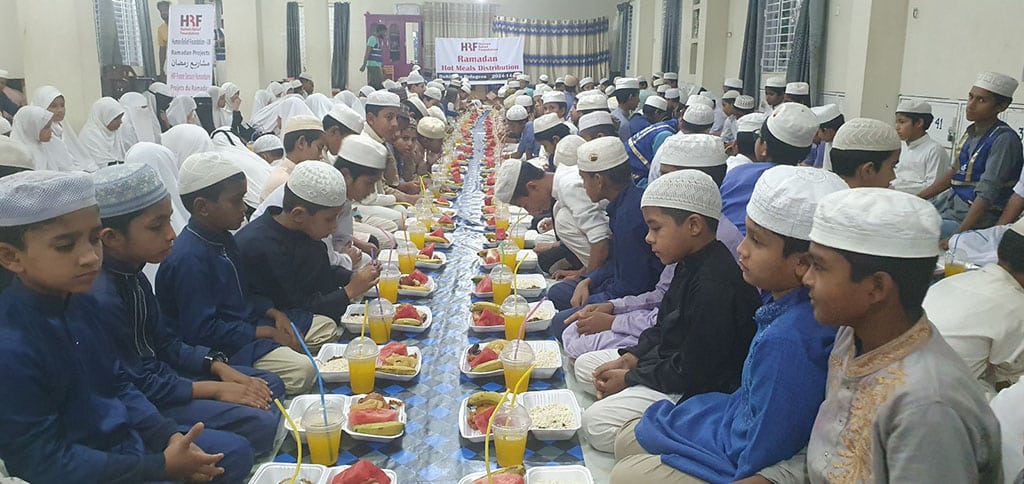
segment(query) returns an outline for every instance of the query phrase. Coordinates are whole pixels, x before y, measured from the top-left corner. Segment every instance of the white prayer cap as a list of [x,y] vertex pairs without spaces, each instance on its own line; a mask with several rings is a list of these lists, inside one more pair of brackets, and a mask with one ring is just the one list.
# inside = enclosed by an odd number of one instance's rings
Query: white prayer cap
[[810,108],[798,103],[786,102],[776,107],[767,119],[767,127],[773,136],[784,143],[796,147],[808,147],[813,143],[813,139],[820,126],[816,117]]
[[440,101],[442,98],[442,94],[441,90],[433,86],[431,86],[426,88],[424,95],[432,99]]
[[535,135],[539,134],[562,124],[563,119],[555,113],[548,113],[534,120],[534,131]]
[[712,108],[713,102],[708,97],[698,94],[694,94],[689,96],[685,104],[688,108],[698,104],[702,104]]
[[509,90],[507,86],[501,86],[497,91],[497,95],[500,97],[504,97]]
[[516,80],[515,80],[507,82],[507,86],[511,89],[519,89],[521,86],[520,82]]
[[467,82],[461,86],[461,90],[468,94],[471,93],[471,87],[467,80]]
[[266,134],[259,137],[253,144],[253,152],[260,154],[266,152],[278,150],[284,150],[282,140],[277,135],[271,134]]
[[660,84],[656,89],[657,94],[666,95],[670,88],[671,89],[672,89],[669,85],[665,84]]
[[[520,95],[516,96],[515,100],[515,104],[521,106],[526,107],[530,107],[534,106],[534,102],[532,97],[524,94],[525,95]],[[564,96],[563,99],[564,101]]]
[[432,87],[437,89],[439,92],[443,92],[445,88],[444,83],[438,80],[434,80],[427,83],[427,87],[430,88]]
[[607,96],[612,96],[615,91],[615,86],[613,85],[609,85],[605,90],[606,97]]
[[536,99],[536,97],[543,97],[543,95],[549,92],[554,91],[554,88],[545,84],[539,84],[534,90],[533,95]]
[[765,87],[776,88],[786,88],[787,84],[784,77],[769,77],[765,83]]
[[304,72],[300,73],[297,79],[302,80],[300,79],[311,80],[313,79],[311,75],[307,72]]
[[721,219],[722,201],[719,188],[711,176],[698,170],[685,169],[663,175],[654,180],[644,191],[641,201],[641,207],[655,207],[673,209],[696,213],[717,220]]
[[614,85],[616,90],[623,89],[639,89],[639,81],[635,78],[621,78],[616,80]]
[[411,85],[414,84],[421,84],[425,83],[425,79],[422,76],[418,71],[413,71],[407,78],[406,83]]
[[308,130],[316,130],[323,131],[322,120],[312,115],[296,115],[289,118],[282,132],[282,137],[292,132]]
[[607,96],[604,95],[594,90],[594,94],[590,94],[578,97],[576,105],[576,111],[608,110],[607,101]]
[[543,94],[542,99],[542,103],[568,103],[564,93],[556,90],[552,90]]
[[10,175],[0,179],[0,227],[11,227],[32,224],[48,220],[88,207],[97,205],[92,175],[82,172],[30,171]]
[[711,167],[725,165],[727,156],[722,140],[717,136],[706,134],[689,134],[680,133],[667,137],[656,153],[653,162],[657,164],[688,168]]
[[19,142],[4,136],[0,138],[0,166],[15,168],[19,168],[25,170],[34,170],[34,165],[31,156],[23,144]]
[[758,130],[763,126],[766,116],[764,113],[755,112],[755,113],[746,114],[737,120],[737,130],[739,133],[748,132],[754,132]]
[[575,87],[578,83],[578,78],[574,75],[570,74],[565,76],[564,81],[566,86]]
[[447,122],[446,117],[444,111],[440,107],[435,105],[428,108],[428,114],[432,117]]
[[[637,76],[638,82],[642,83],[646,83],[647,81],[646,77],[644,76]],[[607,78],[602,78],[602,82],[603,84],[606,80],[607,82]]]
[[1014,93],[1018,86],[1018,80],[1004,74],[993,72],[981,72],[978,76],[974,84],[974,86],[987,90],[993,93],[1012,98]]
[[328,163],[314,160],[298,164],[292,172],[286,184],[287,188],[298,197],[307,202],[325,207],[340,207],[347,201],[346,184],[344,177],[341,172]]
[[663,111],[668,111],[668,103],[666,99],[659,96],[649,96],[645,102],[645,106],[650,106]]
[[680,89],[676,88],[670,88],[665,91],[664,96],[667,99],[672,100],[676,100],[680,99],[681,95]]
[[102,168],[93,175],[93,179],[95,186],[95,194],[101,218],[113,217],[127,214],[148,208],[168,196],[168,192],[158,173],[150,165],[139,163],[113,165]]
[[554,158],[555,164],[559,166],[575,166],[577,163],[577,154],[579,147],[583,145],[587,140],[577,135],[569,135],[560,140],[556,147]]
[[805,82],[791,82],[786,85],[785,94],[794,95],[809,95],[809,84]]
[[496,174],[494,197],[503,203],[509,204],[519,179],[523,161],[517,159],[506,159],[499,167]]
[[842,114],[837,105],[833,104],[825,104],[827,105],[812,107],[811,110],[815,115],[818,120],[819,124],[824,124],[837,118]]
[[585,114],[579,119],[579,132],[593,127],[605,125],[609,126],[613,125],[611,114],[606,111],[596,111]]
[[659,71],[655,72],[654,72],[652,76],[653,78],[658,79],[663,78],[664,74],[663,72]]
[[666,72],[663,74],[663,78],[667,80],[678,80],[678,74],[675,72]]
[[402,76],[404,77],[399,77],[398,82],[401,84],[408,84],[408,77],[406,77]]
[[903,99],[898,105],[896,111],[898,113],[928,114],[932,114],[932,108],[930,103],[924,100],[918,99]]
[[394,89],[395,88],[400,87],[400,84],[399,84],[394,81],[390,79],[389,79],[382,81],[382,87],[386,90]]
[[289,83],[289,88],[294,89],[302,87],[302,83],[301,80],[297,79],[292,79]]
[[12,126],[6,118],[0,117],[0,135],[6,135],[12,132]]
[[360,134],[358,135],[351,135],[344,138],[340,147],[338,157],[358,165],[373,169],[382,170],[386,168],[387,151],[386,147],[380,143],[366,135]]
[[911,194],[884,188],[865,187],[839,191],[823,197],[819,202],[814,214],[810,240],[823,246],[873,256],[900,258],[926,258],[938,256],[939,252],[941,217],[933,205],[928,201]]
[[651,83],[651,87],[658,88],[663,85],[664,85],[664,80],[659,78],[655,78]]
[[506,111],[506,118],[510,121],[520,121],[528,119],[528,114],[524,106],[515,105],[517,106],[513,106]]
[[584,77],[580,82],[581,87],[585,86],[589,84],[593,84],[595,83],[593,78],[589,76],[586,77]]
[[542,82],[546,83],[549,79],[549,76],[546,74],[541,74],[538,79]]
[[1010,230],[1015,232],[1020,235],[1024,236],[1024,218],[1022,218],[1010,226]]
[[687,107],[683,115],[683,120],[688,123],[693,125],[700,126],[712,125],[714,122],[714,110],[710,107],[704,104],[694,104]]
[[740,96],[739,92],[735,90],[729,90],[724,93],[723,92],[722,100],[726,100],[731,99],[735,100],[736,99]]
[[842,150],[854,150],[886,152],[899,150],[901,146],[900,140],[894,128],[889,124],[879,120],[868,118],[856,118],[846,122],[838,130],[832,143],[832,148]]
[[530,76],[526,74],[520,74],[518,77],[519,80],[524,81],[528,85],[531,80],[531,76]]
[[401,104],[400,98],[397,94],[382,90],[376,91],[368,95],[365,104],[369,106],[391,107],[400,108]]
[[555,82],[556,86],[558,84],[564,84],[565,82],[563,77],[559,77],[557,78],[556,78]]
[[183,195],[192,193],[211,186],[243,172],[233,161],[217,152],[209,151],[194,154],[185,159],[179,171],[178,184],[179,194]]
[[803,167],[780,165],[765,171],[755,184],[747,209],[747,216],[757,224],[777,234],[809,241],[816,205],[825,195],[842,190],[848,190],[848,185],[837,175],[829,171],[811,167]]
[[419,135],[429,139],[444,139],[446,135],[446,130],[447,126],[444,122],[432,117],[427,117],[420,120],[417,124],[416,128]]
[[355,110],[344,104],[336,104],[327,115],[328,116],[336,120],[355,133],[359,133],[363,130],[365,119],[357,112]]
[[738,78],[726,78],[723,83],[723,86],[735,90],[741,90],[743,87],[743,81]]
[[376,90],[372,87],[367,85],[368,86],[364,86],[359,89],[359,93],[363,95],[365,97],[367,97],[375,91]]
[[747,110],[751,110],[755,108],[755,101],[753,97],[748,95],[739,95],[734,102],[734,107],[740,109]]
[[577,149],[577,164],[580,171],[591,173],[602,172],[628,162],[628,157],[623,143],[618,137],[602,137],[586,142]]

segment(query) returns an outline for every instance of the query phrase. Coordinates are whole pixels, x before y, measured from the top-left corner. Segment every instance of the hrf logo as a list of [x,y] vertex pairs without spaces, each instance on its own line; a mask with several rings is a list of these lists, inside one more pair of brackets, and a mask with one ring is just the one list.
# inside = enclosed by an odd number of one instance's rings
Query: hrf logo
[[466,51],[470,51],[474,52],[484,45],[484,44],[476,42],[461,42],[461,50],[465,52]]
[[197,28],[199,27],[202,20],[202,15],[182,15],[180,19],[181,23],[181,27],[186,28],[190,27]]

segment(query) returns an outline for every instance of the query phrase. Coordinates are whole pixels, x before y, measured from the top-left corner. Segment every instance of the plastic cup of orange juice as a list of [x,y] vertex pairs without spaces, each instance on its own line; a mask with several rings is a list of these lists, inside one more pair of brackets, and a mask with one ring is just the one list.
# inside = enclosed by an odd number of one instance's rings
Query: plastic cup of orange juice
[[353,394],[365,394],[372,393],[374,389],[376,362],[379,351],[378,345],[370,337],[357,337],[346,346],[344,355],[349,364],[350,383]]
[[[526,341],[516,339],[510,341],[501,352],[499,356],[502,363],[507,390],[513,393],[522,393],[526,391],[528,387],[530,376],[529,377],[530,368],[534,361],[535,355],[533,349]],[[527,375],[517,387],[517,383],[524,374]]]
[[498,465],[502,467],[509,467],[523,464],[527,439],[527,434],[532,424],[528,411],[521,403],[512,408],[509,401],[496,411],[492,425],[496,450]]
[[372,300],[368,304],[368,311],[367,318],[371,339],[378,344],[385,344],[391,339],[391,330],[395,312],[394,304],[383,298],[377,298]]

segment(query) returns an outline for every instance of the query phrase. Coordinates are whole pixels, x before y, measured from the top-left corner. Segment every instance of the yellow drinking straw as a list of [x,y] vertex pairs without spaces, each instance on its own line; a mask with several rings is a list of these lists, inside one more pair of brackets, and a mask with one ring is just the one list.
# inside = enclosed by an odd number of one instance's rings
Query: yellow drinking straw
[[[488,479],[488,484],[493,484],[493,480],[491,470],[489,456],[489,443],[492,430],[493,422],[498,410],[507,399],[510,391],[506,390],[497,404],[488,421],[485,433],[485,465],[486,475]],[[532,372],[536,365],[534,362],[528,369],[519,379],[515,385],[517,390],[524,381]],[[513,393],[510,407],[515,408],[516,394]]]
[[517,274],[521,264],[525,261],[525,257],[523,260],[519,260],[515,265],[513,272],[512,290],[514,295],[518,296],[517,289]]
[[297,426],[279,400],[275,398],[274,401],[279,410],[293,430],[293,436],[297,445],[297,459],[295,469],[293,474],[289,481],[289,484],[294,484],[297,482],[302,461],[302,446],[301,437]]
[[[363,323],[362,322],[361,333],[360,338],[364,338],[366,329],[368,325],[368,316],[369,300],[367,299],[365,303]],[[380,296],[379,289],[378,290],[378,296]]]

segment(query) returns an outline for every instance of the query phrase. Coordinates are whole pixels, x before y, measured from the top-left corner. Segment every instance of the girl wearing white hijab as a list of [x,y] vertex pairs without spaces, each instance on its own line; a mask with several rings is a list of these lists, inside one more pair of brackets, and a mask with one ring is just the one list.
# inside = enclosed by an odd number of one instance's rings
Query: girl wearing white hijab
[[299,95],[290,95],[256,112],[252,119],[252,125],[259,131],[264,134],[269,133],[279,134],[289,118],[293,116],[302,114],[307,115],[313,115],[313,113]]
[[12,132],[12,127],[10,123],[6,118],[0,117],[0,136],[10,136],[11,130]]
[[240,91],[237,85],[230,82],[226,82],[219,88],[220,92],[220,97],[215,99],[214,112],[214,120],[218,128],[224,126],[234,126],[234,114],[236,112],[236,106],[240,106]]
[[182,124],[173,127],[162,135],[162,144],[170,150],[175,156],[178,169],[185,160],[185,159],[194,154],[213,150],[213,143],[204,129],[198,126],[190,124]]
[[167,115],[168,121],[172,127],[185,124],[198,124],[195,112],[197,106],[195,101],[191,96],[183,95],[174,98],[171,102],[167,110]]
[[334,103],[325,95],[321,93],[312,93],[305,100],[306,104],[317,118],[321,119],[334,108]]
[[76,169],[94,173],[99,167],[91,158],[72,127],[64,122],[66,113],[66,100],[63,94],[53,86],[45,85],[38,88],[33,92],[31,104],[45,109],[53,113],[52,124],[53,136],[62,142],[75,168]]
[[71,171],[78,170],[61,140],[53,135],[52,127],[54,114],[39,106],[25,106],[18,110],[14,118],[12,140],[21,143],[30,155],[36,170]]
[[362,101],[355,94],[348,90],[344,90],[335,95],[334,98],[335,102],[344,104],[359,113],[361,117],[365,118],[365,108]]
[[120,104],[125,111],[124,124],[120,130],[123,146],[126,151],[139,142],[159,143],[161,131],[159,121],[151,104],[144,95],[136,92],[126,92],[120,99]]
[[273,169],[265,160],[255,153],[249,150],[243,141],[231,132],[229,128],[220,128],[213,133],[212,138],[215,150],[229,159],[244,172],[247,180],[247,191],[243,198],[244,202],[250,207],[254,209],[259,206],[264,184]]
[[169,86],[160,82],[154,82],[147,88],[146,95],[149,100],[150,109],[156,114],[161,127],[161,132],[170,128],[170,124],[167,120],[166,113],[170,103],[174,97],[171,92]]
[[125,158],[125,152],[121,133],[125,111],[117,101],[109,97],[102,97],[94,103],[90,110],[89,117],[82,131],[80,139],[92,158],[101,166],[123,162]]
[[[172,212],[170,222],[175,233],[179,234],[187,224],[190,216],[181,200],[178,185],[178,169],[174,154],[167,148],[151,142],[140,142],[131,147],[126,154],[125,163],[139,163],[148,165],[155,170],[163,182],[170,198],[172,205]],[[147,264],[142,271],[153,281],[155,279],[159,264]]]

